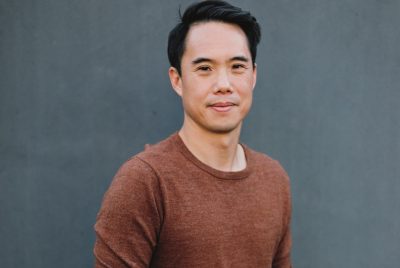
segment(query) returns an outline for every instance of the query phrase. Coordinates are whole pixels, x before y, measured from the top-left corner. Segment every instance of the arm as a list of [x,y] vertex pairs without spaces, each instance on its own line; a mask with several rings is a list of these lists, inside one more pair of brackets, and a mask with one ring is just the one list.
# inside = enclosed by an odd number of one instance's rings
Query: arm
[[283,236],[278,249],[274,258],[272,267],[275,268],[290,268],[292,267],[291,262],[290,252],[291,248],[291,235],[290,228],[288,227]]
[[292,243],[290,226],[291,218],[291,204],[290,183],[289,178],[286,172],[282,169],[283,175],[282,195],[282,199],[283,215],[284,215],[283,220],[283,228],[282,226],[283,231],[280,242],[276,251],[274,258],[272,268],[290,268],[292,267],[291,263],[291,259],[290,255]]
[[135,157],[125,163],[116,174],[111,185],[105,195],[95,224],[96,240],[94,248],[95,262],[95,267],[110,267],[114,268],[123,267],[148,267],[150,263],[153,252],[156,246],[162,220],[162,210],[158,180],[157,176],[151,168],[139,158]]

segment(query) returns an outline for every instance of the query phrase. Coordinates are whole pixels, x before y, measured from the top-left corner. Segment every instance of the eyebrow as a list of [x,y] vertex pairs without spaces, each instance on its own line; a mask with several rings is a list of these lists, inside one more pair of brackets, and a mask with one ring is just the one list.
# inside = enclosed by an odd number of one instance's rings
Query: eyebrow
[[[205,62],[214,62],[214,61],[208,58],[202,57],[200,57],[193,60],[192,63],[194,65]],[[232,57],[229,61],[236,61],[249,62],[249,59],[247,57],[243,56],[234,56],[236,57]]]
[[235,56],[237,57],[233,57],[230,61],[238,61],[249,62],[249,59],[247,57],[243,56]]
[[193,66],[194,65],[205,62],[212,62],[212,60],[208,58],[201,57],[194,59],[192,62]]

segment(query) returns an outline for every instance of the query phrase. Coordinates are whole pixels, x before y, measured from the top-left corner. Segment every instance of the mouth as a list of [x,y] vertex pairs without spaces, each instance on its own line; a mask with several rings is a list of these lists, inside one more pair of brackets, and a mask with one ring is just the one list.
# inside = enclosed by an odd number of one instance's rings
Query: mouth
[[231,110],[234,106],[238,106],[234,103],[230,102],[217,102],[209,105],[209,107],[213,109],[214,111],[221,112],[227,112]]

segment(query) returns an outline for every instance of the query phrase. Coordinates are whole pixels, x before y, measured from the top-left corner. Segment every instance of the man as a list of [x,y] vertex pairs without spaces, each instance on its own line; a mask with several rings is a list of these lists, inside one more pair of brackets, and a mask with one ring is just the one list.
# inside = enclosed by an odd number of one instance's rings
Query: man
[[202,1],[189,7],[182,16],[181,21],[169,34],[168,53],[171,65],[169,72],[172,87],[182,99],[184,111],[184,122],[179,132],[133,157],[120,168],[104,198],[95,227],[97,237],[94,250],[97,267],[291,267],[290,254],[291,243],[290,228],[290,216],[291,212],[289,182],[288,177],[278,162],[239,143],[239,139],[242,122],[251,107],[253,90],[256,83],[256,47],[260,39],[260,27],[253,16],[223,1]]

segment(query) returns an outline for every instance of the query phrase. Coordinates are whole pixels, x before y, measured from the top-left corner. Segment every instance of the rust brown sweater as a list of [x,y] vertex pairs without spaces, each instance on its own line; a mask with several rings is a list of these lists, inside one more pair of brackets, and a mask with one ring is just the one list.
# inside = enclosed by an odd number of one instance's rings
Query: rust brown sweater
[[94,251],[96,259],[95,267],[186,267],[291,267],[290,260],[291,237],[289,228],[291,211],[289,181],[287,175],[277,161],[244,146],[247,163],[246,169],[236,172],[225,172],[214,169],[200,162],[186,147],[177,133],[133,157],[121,166],[105,196],[95,224],[96,240]]

